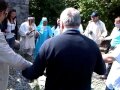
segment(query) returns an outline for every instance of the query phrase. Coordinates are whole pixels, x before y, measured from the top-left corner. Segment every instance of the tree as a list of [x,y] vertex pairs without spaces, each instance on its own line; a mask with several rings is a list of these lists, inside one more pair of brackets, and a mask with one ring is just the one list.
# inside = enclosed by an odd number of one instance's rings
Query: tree
[[36,17],[36,22],[38,25],[40,21],[43,16],[46,16],[48,18],[49,22],[49,24],[54,25],[56,21],[56,17],[57,19],[60,15],[61,11],[67,7],[73,7],[77,9],[79,9],[79,10],[81,14],[82,19],[82,23],[84,27],[84,30],[87,24],[90,19],[90,15],[92,12],[97,10],[99,12],[101,20],[105,22],[107,29],[110,32],[111,31],[114,25],[114,19],[118,16],[120,15],[120,0],[31,0],[30,3],[30,13],[34,16]]
[[79,4],[80,8],[78,9],[81,11],[81,15],[83,18],[83,22],[85,23],[85,27],[90,18],[90,14],[94,11],[98,11],[103,22],[104,21],[105,23],[108,31],[109,31],[110,33],[114,25],[114,19],[118,16],[120,15],[120,11],[118,10],[120,7],[120,1],[118,0],[79,0]]
[[46,16],[48,18],[49,24],[54,24],[56,20],[59,16],[64,7],[65,7],[63,3],[65,3],[61,0],[31,0],[30,3],[30,13],[34,16],[36,17],[36,22],[38,25],[40,21],[43,16]]

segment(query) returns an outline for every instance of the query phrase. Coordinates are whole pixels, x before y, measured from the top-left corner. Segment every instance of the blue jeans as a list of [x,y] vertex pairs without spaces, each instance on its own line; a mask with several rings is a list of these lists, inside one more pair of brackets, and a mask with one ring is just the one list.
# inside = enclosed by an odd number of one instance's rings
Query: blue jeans
[[11,48],[14,49],[15,41],[15,37],[12,38],[8,39],[6,39],[6,40]]

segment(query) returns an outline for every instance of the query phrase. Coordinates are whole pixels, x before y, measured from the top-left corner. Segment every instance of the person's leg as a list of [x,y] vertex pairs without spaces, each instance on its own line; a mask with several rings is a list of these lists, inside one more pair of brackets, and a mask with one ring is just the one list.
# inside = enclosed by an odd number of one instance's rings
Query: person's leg
[[112,64],[113,63],[108,63],[107,69],[106,70],[105,77],[106,79],[110,71]]

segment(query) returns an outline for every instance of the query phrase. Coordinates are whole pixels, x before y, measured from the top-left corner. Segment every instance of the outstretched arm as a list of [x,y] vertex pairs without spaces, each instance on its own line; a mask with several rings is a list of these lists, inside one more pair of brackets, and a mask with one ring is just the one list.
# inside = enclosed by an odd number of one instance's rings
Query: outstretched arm
[[21,56],[16,53],[11,49],[6,41],[4,36],[3,33],[0,32],[0,38],[1,36],[0,41],[0,62],[3,63],[7,64],[19,69],[23,70],[28,67],[32,65],[32,63],[28,61],[27,61]]
[[46,62],[45,52],[45,48],[47,48],[45,45],[45,43],[41,46],[40,51],[40,52],[37,56],[32,66],[27,68],[26,69],[22,71],[23,76],[26,77],[26,78],[31,80],[36,79],[40,76],[44,74],[44,71],[46,67],[47,61]]

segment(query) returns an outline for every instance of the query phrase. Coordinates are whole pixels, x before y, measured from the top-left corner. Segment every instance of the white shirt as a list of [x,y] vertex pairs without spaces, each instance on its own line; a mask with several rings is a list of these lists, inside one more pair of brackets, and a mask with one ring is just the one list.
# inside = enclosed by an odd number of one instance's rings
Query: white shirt
[[53,26],[52,29],[51,29],[54,35],[55,36],[60,35],[60,27],[58,25],[56,29],[55,30],[55,26]]
[[[27,21],[23,23],[22,23],[19,30],[19,33],[21,37],[20,40],[20,46],[21,50],[28,49],[34,49],[35,47],[35,34],[36,32],[35,31],[31,32],[31,33],[30,32],[30,30],[28,29],[32,28],[32,30],[36,30],[36,25],[34,24],[33,23],[30,27],[28,21]],[[30,33],[29,35],[26,34],[29,33]]]
[[15,34],[10,32],[13,30],[15,30],[16,22],[14,23],[10,23],[10,21],[8,19],[7,26],[7,33],[4,35],[6,35],[6,39],[10,39],[10,38],[14,37]]
[[83,28],[82,24],[80,24],[79,29],[79,30],[82,35],[84,31]]
[[[104,23],[100,20],[96,22],[96,23],[92,21],[89,21],[89,23],[86,29],[84,34],[86,34],[84,35],[88,37],[97,43],[99,46],[101,42],[100,37],[104,37],[107,36],[107,31]],[[92,32],[92,34],[89,33]]]
[[106,81],[106,84],[109,89],[111,89],[120,90],[120,45],[118,45],[116,49],[112,52],[113,57],[117,60],[113,62],[110,72]]

